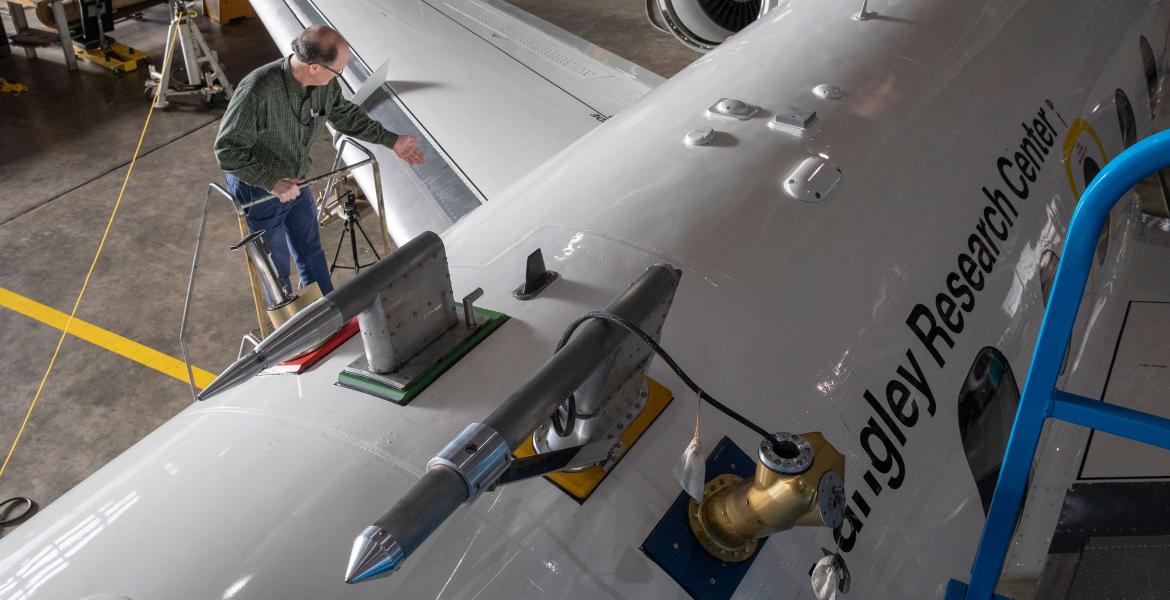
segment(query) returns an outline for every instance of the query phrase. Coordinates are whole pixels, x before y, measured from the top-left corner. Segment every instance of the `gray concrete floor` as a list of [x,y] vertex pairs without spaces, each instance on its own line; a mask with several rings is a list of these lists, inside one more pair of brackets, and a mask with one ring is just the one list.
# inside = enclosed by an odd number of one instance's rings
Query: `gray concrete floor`
[[[0,94],[0,180],[5,184],[0,209],[0,287],[66,313],[70,312],[125,176],[148,109],[143,93],[145,70],[119,77],[84,62],[79,73],[67,72],[58,46],[39,49],[39,59],[29,60],[19,47],[0,61],[0,76],[32,88],[23,95]],[[178,329],[199,214],[208,182],[223,180],[210,150],[222,111],[195,100],[155,113],[116,219],[77,318],[179,358]],[[0,500],[20,494],[48,504],[192,402],[186,383],[72,336],[67,338],[15,453],[0,479]],[[227,248],[241,237],[228,206],[215,202],[207,229],[198,288],[192,302],[189,349],[193,365],[216,373],[234,360],[241,335],[257,326],[241,257]],[[515,0],[516,5],[668,77],[698,56],[647,24],[640,3],[612,0],[577,7],[534,0]],[[60,336],[59,330],[0,306],[0,461],[15,437]],[[281,55],[256,18],[221,27],[201,17],[199,27],[223,60],[233,82],[254,68]],[[156,6],[140,20],[119,23],[113,33],[117,40],[147,52],[160,66],[167,32],[167,10]],[[321,238],[330,256],[341,229],[339,221],[324,228]],[[318,172],[332,159],[332,147],[322,138],[315,151]],[[376,220],[366,219],[367,230],[375,232]],[[350,276],[339,270],[335,283]]]

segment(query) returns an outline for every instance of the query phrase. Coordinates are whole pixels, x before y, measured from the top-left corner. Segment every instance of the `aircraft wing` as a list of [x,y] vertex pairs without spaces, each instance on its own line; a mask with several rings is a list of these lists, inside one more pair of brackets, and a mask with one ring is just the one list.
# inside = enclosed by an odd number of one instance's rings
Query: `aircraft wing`
[[[355,56],[344,72],[343,87],[369,114],[397,133],[417,133],[423,137],[429,164],[419,168],[407,167],[385,148],[371,148],[379,158],[389,229],[402,242],[427,229],[439,232],[622,109],[636,101],[663,80],[659,76],[499,0],[253,0],[253,5],[278,46],[287,52],[292,39],[308,25],[327,24],[344,34]],[[367,171],[355,175],[371,198],[373,179]],[[360,153],[346,152],[346,161],[360,160]]]

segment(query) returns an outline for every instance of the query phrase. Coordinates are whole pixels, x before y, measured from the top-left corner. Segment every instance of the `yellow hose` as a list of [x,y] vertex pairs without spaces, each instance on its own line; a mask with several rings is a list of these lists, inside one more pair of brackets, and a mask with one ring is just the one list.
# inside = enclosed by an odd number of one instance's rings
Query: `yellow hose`
[[[113,224],[138,157],[154,111],[154,103],[152,102],[142,129],[128,169],[98,246],[68,318],[53,353],[15,438],[0,469],[0,478],[5,471],[23,434],[55,363],[64,341],[69,333],[94,270],[103,250]],[[163,69],[169,69],[172,56],[175,36],[178,31],[177,27],[173,32],[164,61]],[[162,91],[156,88],[156,94]]]

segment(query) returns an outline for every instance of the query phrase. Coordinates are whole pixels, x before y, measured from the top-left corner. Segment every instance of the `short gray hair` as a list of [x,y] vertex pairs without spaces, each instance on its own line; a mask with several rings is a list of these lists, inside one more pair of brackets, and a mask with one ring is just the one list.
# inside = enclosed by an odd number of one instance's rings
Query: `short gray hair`
[[296,57],[303,62],[310,64],[331,64],[337,57],[339,43],[345,43],[344,39],[335,29],[322,25],[315,25],[303,31],[292,43],[292,49]]

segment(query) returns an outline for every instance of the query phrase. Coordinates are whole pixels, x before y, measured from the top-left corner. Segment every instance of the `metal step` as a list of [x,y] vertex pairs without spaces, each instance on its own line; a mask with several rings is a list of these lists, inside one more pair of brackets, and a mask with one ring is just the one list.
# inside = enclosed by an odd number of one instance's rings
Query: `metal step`
[[20,31],[10,38],[11,44],[23,47],[44,47],[58,43],[59,39],[57,33],[43,30],[29,28]]
[[1082,553],[1068,596],[1068,600],[1165,600],[1170,598],[1170,536],[1127,536],[1123,537],[1095,537],[1089,540]]

